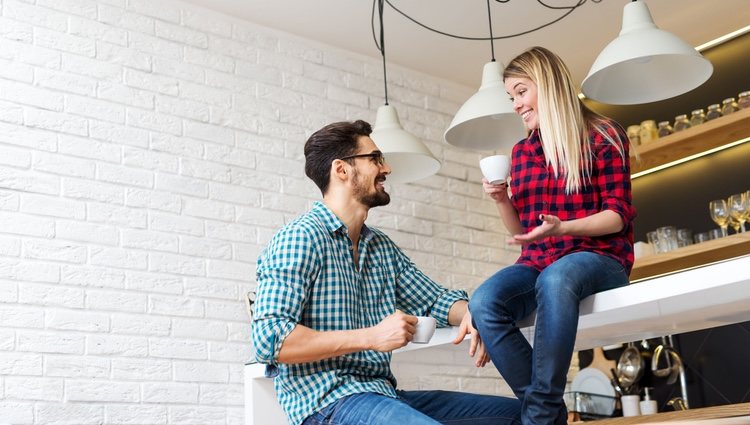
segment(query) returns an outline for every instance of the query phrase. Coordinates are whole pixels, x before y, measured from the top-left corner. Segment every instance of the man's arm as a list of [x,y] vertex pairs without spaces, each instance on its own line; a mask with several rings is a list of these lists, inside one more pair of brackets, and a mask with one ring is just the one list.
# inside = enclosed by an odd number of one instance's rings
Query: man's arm
[[416,317],[397,311],[387,317],[376,326],[362,329],[335,331],[317,331],[305,326],[297,324],[290,334],[286,337],[279,352],[277,359],[279,363],[296,364],[317,361],[365,350],[374,350],[384,352],[392,351],[406,345],[412,340],[417,321]]
[[465,316],[468,311],[468,302],[464,300],[457,300],[451,307],[449,311],[448,317],[448,321],[451,326],[457,326],[461,324]]

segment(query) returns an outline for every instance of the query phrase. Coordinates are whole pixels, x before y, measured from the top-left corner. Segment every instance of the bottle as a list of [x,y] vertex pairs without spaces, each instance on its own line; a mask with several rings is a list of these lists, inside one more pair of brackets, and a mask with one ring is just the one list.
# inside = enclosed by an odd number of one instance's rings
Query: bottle
[[708,121],[718,118],[722,116],[720,104],[712,104],[708,106],[706,115],[705,120]]
[[675,117],[675,121],[673,127],[673,129],[675,133],[689,128],[691,126],[686,114],[682,114]]
[[640,143],[643,145],[648,143],[657,139],[658,136],[656,126],[656,122],[653,120],[643,120],[640,125],[640,130],[639,134],[640,138]]
[[705,115],[703,109],[696,109],[691,112],[691,116],[690,121],[691,127],[696,126],[702,124],[705,120]]
[[669,135],[673,133],[673,129],[669,121],[662,121],[658,123],[658,137],[661,138]]
[[640,409],[641,415],[657,414],[658,410],[657,401],[650,398],[649,389],[648,387],[644,388],[645,393],[644,398],[640,403]]
[[750,91],[744,91],[738,94],[738,101],[737,103],[740,110],[741,109],[750,108]]
[[738,105],[733,97],[729,97],[731,98],[724,99],[722,102],[722,107],[721,111],[723,116],[725,116],[738,110]]
[[635,146],[640,145],[640,126],[638,125],[631,125],[627,127],[627,135],[629,139],[630,143],[630,144]]

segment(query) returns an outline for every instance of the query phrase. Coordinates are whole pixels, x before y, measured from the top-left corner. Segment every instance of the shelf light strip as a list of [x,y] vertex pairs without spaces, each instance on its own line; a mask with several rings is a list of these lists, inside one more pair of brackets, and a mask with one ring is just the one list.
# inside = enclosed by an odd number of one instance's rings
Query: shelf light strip
[[674,166],[720,151],[734,147],[750,141],[750,137],[746,137],[746,138],[732,142],[728,144],[714,148],[677,160],[649,169],[631,175],[631,180],[649,174]]
[[737,30],[714,39],[696,47],[695,48],[697,51],[702,52],[715,46],[750,32],[750,25],[744,27]]

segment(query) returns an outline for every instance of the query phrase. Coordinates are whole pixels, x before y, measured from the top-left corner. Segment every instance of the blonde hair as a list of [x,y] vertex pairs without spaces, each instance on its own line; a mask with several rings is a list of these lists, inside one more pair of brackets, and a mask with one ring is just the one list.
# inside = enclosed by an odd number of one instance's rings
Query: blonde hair
[[592,111],[584,105],[578,97],[568,68],[557,55],[542,47],[533,47],[514,58],[504,70],[503,78],[528,78],[537,85],[537,112],[539,123],[540,138],[547,162],[552,168],[556,178],[562,173],[566,179],[566,193],[579,192],[584,185],[590,182],[593,159],[588,135],[592,129],[599,133],[616,148],[625,161],[625,150],[618,132],[613,132],[614,138],[608,130],[613,127],[613,121]]

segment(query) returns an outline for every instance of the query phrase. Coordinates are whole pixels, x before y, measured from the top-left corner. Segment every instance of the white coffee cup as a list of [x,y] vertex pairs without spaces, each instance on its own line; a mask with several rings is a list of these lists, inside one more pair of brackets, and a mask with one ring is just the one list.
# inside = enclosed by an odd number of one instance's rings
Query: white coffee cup
[[423,316],[417,316],[418,320],[416,327],[416,330],[413,336],[412,342],[421,344],[428,343],[434,334],[436,329],[437,322],[433,317]]
[[640,409],[640,395],[621,395],[621,401],[623,416],[627,417],[638,416],[641,414]]
[[480,168],[485,178],[492,184],[500,184],[505,182],[509,175],[511,162],[510,157],[506,155],[495,155],[487,157],[480,160]]

